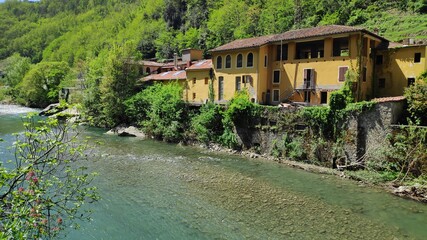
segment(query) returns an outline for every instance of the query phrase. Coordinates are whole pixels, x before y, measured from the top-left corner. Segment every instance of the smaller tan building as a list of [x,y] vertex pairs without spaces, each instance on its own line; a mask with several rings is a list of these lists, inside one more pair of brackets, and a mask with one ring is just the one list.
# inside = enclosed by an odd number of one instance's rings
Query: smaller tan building
[[187,101],[194,104],[201,104],[205,102],[209,99],[209,84],[211,80],[212,68],[212,62],[209,58],[209,60],[202,60],[195,63],[186,69],[187,79],[187,92],[188,97]]
[[142,79],[142,82],[151,83],[158,83],[167,84],[171,82],[176,81],[182,86],[183,90],[183,100],[191,104],[200,105],[204,103],[208,100],[209,96],[209,89],[210,77],[212,70],[212,61],[209,59],[193,62],[192,62],[190,66],[184,70],[163,72],[164,73],[154,74],[147,76]]
[[404,94],[404,89],[414,83],[417,78],[425,71],[427,70],[427,60],[426,62],[427,49],[427,45],[404,45],[397,43],[390,43],[388,44],[383,44],[378,50],[375,57],[375,91],[376,89],[375,95],[379,97],[400,96]]

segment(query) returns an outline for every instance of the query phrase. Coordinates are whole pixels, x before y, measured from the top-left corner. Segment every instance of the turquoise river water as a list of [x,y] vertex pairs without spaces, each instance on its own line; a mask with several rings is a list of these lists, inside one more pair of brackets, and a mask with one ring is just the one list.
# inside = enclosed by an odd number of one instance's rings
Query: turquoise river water
[[[94,210],[93,222],[83,222],[80,230],[70,230],[66,239],[427,239],[427,206],[416,202],[395,197],[381,190],[360,186],[355,182],[328,175],[313,174],[268,161],[247,159],[242,157],[210,152],[202,149],[168,144],[147,140],[106,136],[102,129],[88,129],[85,133],[96,140],[100,140],[105,143],[96,149],[94,158],[89,164],[89,168],[99,173],[95,183],[101,192],[102,200],[89,206]],[[22,130],[19,114],[31,110],[27,109],[0,105],[0,135],[6,142],[0,143],[0,155],[2,159],[11,156],[6,146],[13,140],[11,133]]]

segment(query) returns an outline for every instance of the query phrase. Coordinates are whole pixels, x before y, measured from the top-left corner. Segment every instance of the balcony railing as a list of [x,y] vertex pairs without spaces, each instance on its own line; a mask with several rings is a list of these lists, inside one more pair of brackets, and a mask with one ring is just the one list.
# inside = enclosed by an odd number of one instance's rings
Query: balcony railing
[[311,90],[315,89],[315,85],[314,80],[310,80],[308,81],[304,81],[302,88],[302,89],[307,90]]

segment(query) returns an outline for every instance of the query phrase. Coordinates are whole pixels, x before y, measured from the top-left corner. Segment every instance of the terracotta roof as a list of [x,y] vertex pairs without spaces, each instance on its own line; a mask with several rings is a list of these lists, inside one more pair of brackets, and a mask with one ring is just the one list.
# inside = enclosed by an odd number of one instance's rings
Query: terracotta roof
[[170,71],[157,74],[153,74],[143,78],[142,81],[156,81],[175,80],[185,80],[186,78],[186,74],[185,70],[182,70],[178,71]]
[[365,29],[360,27],[356,27],[337,25],[329,25],[327,26],[321,26],[317,27],[292,30],[279,34],[275,35],[271,40],[271,42],[279,41],[284,40],[282,41],[290,40],[301,39],[305,38],[316,37],[335,34],[348,33],[362,31],[366,30]]
[[255,47],[258,47],[263,45],[269,42],[270,38],[271,38],[275,35],[266,35],[268,36],[252,37],[254,38],[239,39],[210,50],[212,52],[228,50],[239,49]]
[[380,103],[387,102],[394,102],[401,101],[407,99],[403,96],[395,96],[397,97],[392,97],[376,98],[372,100],[372,101]]
[[329,25],[327,26],[323,26],[308,28],[293,30],[288,31],[280,34],[264,36],[252,38],[242,39],[236,40],[211,50],[211,52],[230,50],[246,48],[254,47],[258,47],[268,43],[301,39],[314,37],[318,37],[337,34],[357,32],[361,31],[367,33],[371,35],[379,38],[385,41],[389,41],[384,38],[361,27],[357,27],[337,25]]
[[399,48],[404,46],[403,44],[395,42],[383,42],[379,44],[376,49],[381,50],[385,50],[393,48]]
[[161,63],[153,61],[142,60],[137,63],[139,63],[143,65],[144,66],[151,67],[149,66],[154,67],[161,67],[165,65],[164,63]]
[[203,60],[196,62],[188,68],[185,70],[196,70],[207,69],[211,69],[213,67],[212,64],[212,60],[210,59],[205,59],[207,60]]

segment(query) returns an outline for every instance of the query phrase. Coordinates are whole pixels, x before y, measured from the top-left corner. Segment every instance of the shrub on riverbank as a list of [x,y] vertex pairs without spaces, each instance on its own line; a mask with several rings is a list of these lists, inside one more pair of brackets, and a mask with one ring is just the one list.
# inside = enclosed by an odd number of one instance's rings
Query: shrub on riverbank
[[406,89],[404,94],[407,100],[408,104],[408,110],[411,115],[411,121],[416,124],[427,126],[427,70],[418,78],[414,85],[412,85]]
[[223,111],[222,106],[211,103],[207,103],[200,108],[200,112],[194,115],[191,121],[191,134],[199,141],[203,143],[207,144],[211,142],[218,142],[221,135],[223,135],[224,127],[222,123],[223,115]]
[[126,112],[131,120],[137,121],[138,126],[142,128],[145,133],[159,139],[172,142],[176,142],[182,140],[184,131],[188,126],[188,116],[185,103],[182,99],[183,89],[176,81],[168,84],[156,84],[135,95],[126,101],[125,100]]

